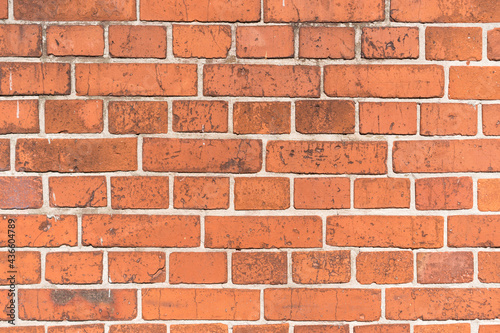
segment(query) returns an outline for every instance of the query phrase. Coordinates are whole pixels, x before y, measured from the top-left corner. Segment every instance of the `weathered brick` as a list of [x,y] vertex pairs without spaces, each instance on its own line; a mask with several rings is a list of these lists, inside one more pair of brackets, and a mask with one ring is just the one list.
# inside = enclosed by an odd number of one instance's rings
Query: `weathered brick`
[[479,328],[479,333],[496,333],[500,329],[500,325],[481,325]]
[[341,27],[300,27],[299,34],[299,58],[320,58],[339,59],[353,59],[355,56],[355,32],[353,28]]
[[39,123],[38,100],[4,100],[0,102],[0,134],[32,133],[38,133],[40,130]]
[[489,60],[500,60],[500,28],[496,28],[496,29],[489,30],[487,33],[487,55]]
[[383,134],[404,135],[417,134],[417,104],[409,102],[362,102],[360,105],[359,115],[360,121],[360,134]]
[[472,214],[468,216],[450,216],[448,219],[448,246],[453,247],[500,247],[500,230],[498,227],[500,224],[500,216],[490,215],[473,216]]
[[228,131],[228,103],[225,101],[173,101],[173,122],[172,126],[174,131],[179,132],[196,132],[201,133],[210,132],[223,133]]
[[45,103],[45,133],[101,133],[103,130],[103,100],[47,100]]
[[396,284],[409,283],[413,281],[413,253],[410,251],[384,251],[382,252],[362,252],[357,255],[356,260],[356,278],[359,283],[364,284],[369,284],[373,283],[380,284]]
[[428,26],[425,31],[425,52],[427,60],[455,60],[468,61],[481,60],[482,56],[482,28],[466,27],[436,27]]
[[142,176],[130,176],[128,177],[111,177],[111,205],[113,209],[165,209],[169,207],[169,181],[168,177]]
[[361,51],[364,58],[373,59],[415,59],[419,57],[419,29],[416,27],[383,27],[379,28],[363,28],[361,40],[362,42],[362,47]]
[[86,177],[76,177],[49,177],[49,202],[51,207],[105,207],[107,204],[107,194],[106,179],[104,176]]
[[98,284],[102,283],[103,260],[103,252],[52,252],[46,254],[46,262],[45,277],[48,282],[55,284]]
[[500,179],[479,179],[477,184],[478,200],[478,209],[481,211],[500,211]]
[[0,139],[0,171],[3,171],[10,170],[10,140],[8,139]]
[[268,25],[266,26],[239,26],[236,30],[236,51],[237,57],[242,58],[289,58],[294,56],[294,32],[292,26],[280,25]]
[[38,25],[4,24],[0,26],[0,56],[5,57],[40,57],[42,54],[42,27]]
[[345,178],[322,177],[320,178],[295,178],[294,183],[294,207],[297,209],[335,209],[350,208],[350,182],[349,178]]
[[145,134],[168,133],[168,102],[158,101],[138,101],[114,102],[109,103],[108,109],[109,125],[109,131],[113,134]]
[[237,134],[285,134],[290,133],[291,121],[291,106],[290,102],[236,102],[233,106],[233,131]]
[[473,257],[472,252],[436,252],[432,253],[417,253],[417,282],[424,284],[434,284],[461,283],[472,282],[474,270]]
[[166,324],[123,324],[121,325],[111,325],[108,333],[138,333],[142,332],[157,333],[167,333],[167,328]]
[[49,326],[48,329],[48,333],[104,333],[104,324],[95,324],[91,325],[83,325],[61,326]]
[[500,135],[500,104],[486,104],[482,106],[482,112],[483,124],[482,123],[483,130],[484,135]]
[[289,331],[289,325],[287,324],[278,324],[270,325],[272,324],[269,324],[265,325],[244,325],[238,326],[240,325],[233,326],[233,332],[236,333],[288,333]]
[[[10,271],[15,271],[15,284],[37,284],[41,282],[41,259],[40,252],[28,251],[16,251],[14,254],[6,251],[4,252],[0,252],[0,270],[6,273],[0,279],[0,285],[10,285],[12,281],[9,279]],[[14,264],[14,270],[10,265]]]
[[15,327],[17,326],[13,326],[11,327],[1,327],[0,329],[0,333],[44,333],[46,329],[42,326],[23,326]]
[[36,209],[41,208],[43,203],[42,190],[42,181],[41,177],[17,177],[5,176],[0,178],[0,209]]
[[230,185],[229,178],[223,177],[175,177],[174,182],[174,207],[180,209],[225,209],[229,208],[229,189]]
[[493,100],[500,99],[500,89],[497,88],[500,84],[500,67],[494,67],[462,66],[458,67],[452,66],[449,73],[449,98],[454,99],[468,99]]
[[306,100],[295,102],[295,120],[297,132],[305,134],[353,134],[355,129],[355,106],[353,101],[343,101],[333,100],[323,101]]
[[0,64],[0,95],[64,95],[70,93],[70,64],[56,63],[44,63],[4,62]]
[[417,179],[415,182],[415,202],[417,210],[439,210],[441,209],[448,210],[471,209],[473,205],[473,185],[471,177],[447,177],[445,178],[429,178]]
[[257,252],[253,253],[243,252],[237,252],[232,254],[232,282],[235,284],[269,284],[274,285],[287,283],[287,254],[284,252]]
[[8,18],[8,0],[0,0],[0,17],[1,19],[5,19]]
[[471,333],[470,323],[461,323],[459,324],[455,324],[433,325],[414,325],[414,333]]
[[47,27],[46,34],[47,52],[49,55],[62,56],[103,56],[105,47],[104,38],[104,30],[102,26],[92,26],[51,26]]
[[227,257],[226,253],[220,252],[211,252],[207,253],[199,252],[175,252],[170,254],[169,259],[169,273],[170,271],[169,284],[176,284],[182,283],[191,284],[207,284],[226,283],[228,274],[227,263]]
[[108,281],[111,283],[156,283],[165,282],[166,278],[166,257],[164,252],[141,252],[136,251],[132,252],[108,252],[108,271],[109,276]]
[[349,326],[347,325],[339,325],[341,326],[333,325],[296,325],[294,328],[294,333],[349,333]]
[[500,252],[478,252],[478,277],[481,282],[486,283],[496,283],[500,282],[500,265],[497,264],[500,262]]
[[290,207],[290,182],[288,178],[282,177],[247,177],[243,178],[239,177],[235,178],[234,189],[234,206],[236,210],[282,210]]
[[170,325],[170,333],[228,333],[228,329],[227,325],[221,324],[184,324],[180,325]]
[[341,250],[337,251],[321,251],[299,252],[292,252],[292,276],[293,282],[303,284],[323,284],[344,283],[349,282],[351,276],[350,255],[350,251],[346,250]]
[[421,105],[420,131],[422,135],[430,136],[435,135],[465,135],[472,136],[477,134],[477,106],[467,104],[449,103],[435,103],[431,104],[425,103]]
[[409,333],[410,331],[410,325],[406,324],[371,324],[373,325],[355,326],[354,329],[354,333]]
[[173,25],[173,52],[174,56],[184,58],[226,58],[231,47],[231,39],[232,37],[231,26],[227,25]]
[[112,57],[129,58],[166,58],[167,39],[165,27],[159,26],[138,26],[116,25],[111,25],[109,28],[109,52]]
[[357,178],[354,183],[354,207],[367,209],[372,208],[409,208],[411,199],[410,190],[410,180],[406,178]]

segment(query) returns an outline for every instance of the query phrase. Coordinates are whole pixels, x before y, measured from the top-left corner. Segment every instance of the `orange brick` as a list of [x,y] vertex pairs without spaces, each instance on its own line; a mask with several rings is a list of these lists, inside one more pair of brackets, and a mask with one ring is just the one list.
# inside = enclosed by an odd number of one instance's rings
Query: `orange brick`
[[294,56],[294,32],[292,26],[278,25],[280,26],[270,25],[265,26],[238,26],[236,30],[236,51],[237,57],[242,58],[289,58]]
[[489,30],[487,33],[487,51],[488,59],[491,60],[500,60],[500,28],[496,28],[496,29]]
[[466,27],[426,27],[425,36],[426,39],[425,44],[425,52],[427,60],[455,60],[468,61],[481,60],[482,56],[482,28]]
[[257,252],[253,253],[243,252],[235,252],[232,256],[232,279],[234,284],[269,284],[274,285],[287,283],[287,254],[284,252]]
[[142,332],[157,333],[167,333],[167,328],[166,324],[123,324],[121,325],[111,325],[108,333],[138,333]]
[[170,325],[170,333],[228,333],[228,329],[227,325],[221,324],[194,324],[190,325]]
[[317,216],[222,216],[218,217],[214,216],[207,216],[205,219],[205,246],[208,248],[233,248],[238,249],[261,248],[304,248],[321,247],[322,239],[322,228],[321,218]]
[[174,207],[180,209],[225,209],[229,208],[229,189],[230,185],[229,178],[223,177],[175,177],[174,182]]
[[415,59],[419,57],[419,31],[418,27],[383,27],[379,28],[363,28],[361,40],[362,42],[362,57],[370,59]]
[[4,24],[0,26],[0,56],[5,57],[40,57],[42,54],[42,27],[38,25]]
[[243,96],[266,97],[320,97],[320,69],[318,66],[268,65],[250,65],[228,64],[209,64],[204,66],[203,81],[204,96]]
[[486,104],[482,106],[482,112],[483,124],[482,123],[483,130],[484,135],[500,135],[500,104]]
[[0,139],[0,171],[3,171],[10,170],[10,141],[9,139],[3,140],[5,139]]
[[294,328],[294,333],[349,333],[349,326],[347,325],[336,326],[334,325],[296,325]]
[[[37,284],[41,282],[41,260],[39,252],[27,251],[16,251],[13,253],[5,251],[6,252],[0,252],[0,268],[4,275],[0,279],[0,285],[10,285],[12,281],[9,280],[9,271],[16,271],[15,276],[15,284]],[[10,266],[14,264],[14,269]]]
[[414,325],[414,333],[471,333],[470,323],[464,323],[462,324],[456,324],[434,325]]
[[109,52],[112,57],[131,58],[166,58],[167,37],[165,27],[161,26],[138,26],[116,25],[111,25],[109,28]]
[[168,177],[142,176],[130,176],[128,177],[111,177],[111,204],[113,209],[165,209],[169,207],[169,181]]
[[308,134],[353,134],[355,129],[355,106],[353,101],[343,101],[333,100],[323,101],[306,100],[295,102],[295,117],[296,129],[299,133]]
[[102,26],[95,26],[51,26],[47,27],[46,35],[47,51],[48,55],[63,56],[102,56],[104,53],[104,30]]
[[0,328],[0,333],[44,333],[46,329],[42,326],[20,326],[18,327],[14,326],[9,328],[5,327]]
[[0,178],[0,209],[36,209],[41,208],[43,203],[42,190],[42,181],[41,177],[17,177],[5,176]]
[[471,67],[462,66],[458,67],[452,66],[449,73],[449,98],[454,99],[470,99],[493,100],[500,99],[500,90],[496,88],[500,85],[500,72],[497,67]]
[[500,179],[479,179],[478,182],[478,209],[481,211],[500,211]]
[[357,255],[356,260],[356,278],[359,283],[364,284],[369,284],[373,283],[380,284],[396,284],[409,283],[413,281],[413,253],[410,251],[384,251],[382,252],[362,252]]
[[479,280],[484,283],[498,283],[500,280],[500,252],[478,252],[478,272],[479,270],[478,276]]
[[417,104],[408,102],[383,102],[379,103],[375,102],[361,102],[359,114],[360,122],[360,134],[395,134],[404,135],[417,134]]
[[142,317],[146,320],[229,320],[233,321],[244,320],[258,320],[260,308],[260,292],[256,290],[232,289],[204,289],[170,288],[168,289],[142,289]]
[[173,130],[177,132],[196,132],[201,133],[210,132],[223,133],[228,131],[228,102],[224,101],[173,101]]
[[233,106],[233,131],[237,134],[286,134],[290,133],[291,121],[291,106],[290,102],[236,102]]
[[386,158],[387,160],[387,142],[350,141],[352,142],[334,141],[269,141],[267,145],[266,162],[266,171],[271,172],[330,174],[385,174],[387,171]]
[[496,333],[500,329],[500,325],[481,325],[479,328],[479,333]]
[[325,251],[303,252],[292,252],[293,269],[292,276],[293,282],[303,284],[317,284],[340,283],[348,283],[351,277],[350,255],[350,251],[346,250],[341,250],[339,251]]
[[38,133],[40,130],[39,123],[38,100],[4,100],[0,102],[0,134],[32,133]]
[[432,253],[417,253],[417,283],[428,284],[463,283],[472,282],[474,270],[473,257],[472,252],[436,252]]
[[103,252],[52,252],[46,254],[46,264],[45,277],[48,282],[55,284],[83,284],[102,283],[103,259]]
[[477,134],[477,106],[466,104],[449,103],[445,104],[429,104],[425,103],[421,105],[421,111],[420,130],[422,135],[467,135],[472,136]]
[[269,177],[264,177],[252,178],[246,177],[244,178],[235,178],[234,191],[234,205],[236,210],[275,210],[286,209],[290,207],[290,182],[288,178],[280,177],[273,178]]
[[47,100],[45,103],[45,129],[46,133],[101,133],[103,129],[103,100]]
[[173,53],[175,57],[188,58],[226,58],[231,47],[231,39],[232,37],[231,26],[227,25],[173,25],[172,29],[173,39]]
[[294,207],[297,209],[335,209],[350,208],[350,182],[349,178],[295,178],[294,183]]
[[443,235],[444,221],[442,217],[426,216],[380,216],[331,216],[327,217],[326,243],[333,246],[366,247],[387,247],[410,248],[439,248],[443,246]]
[[109,131],[113,134],[143,134],[168,133],[168,102],[158,101],[127,101],[125,102],[110,102],[108,107],[109,127]]
[[97,176],[93,177],[49,177],[49,199],[51,207],[103,207],[107,206],[107,195],[106,178],[103,176]]
[[220,252],[211,252],[207,253],[197,252],[175,252],[170,254],[169,259],[169,270],[170,274],[169,281],[172,284],[186,283],[187,284],[207,284],[226,283],[228,274],[227,265],[227,257],[226,253]]
[[[193,216],[151,215],[84,215],[82,222],[82,241],[84,245],[89,245],[95,247],[195,247],[199,246],[200,240],[199,216]],[[169,234],[169,238],[164,236]]]
[[[123,63],[79,63],[75,65],[76,87],[76,91],[78,95],[85,95],[92,96],[101,95],[124,96],[193,96],[197,94],[197,69],[195,64],[164,64],[142,63],[127,64]],[[129,75],[122,75],[127,72]]]
[[103,289],[21,289],[18,295],[19,303],[23,309],[19,314],[20,319],[27,320],[50,321],[62,321],[67,320],[71,321],[102,320],[133,320],[137,315],[137,290]]
[[288,333],[289,331],[289,325],[287,324],[277,324],[271,325],[267,324],[269,325],[246,325],[238,326],[240,325],[233,326],[233,332],[236,333]]
[[500,216],[488,215],[482,215],[480,216],[450,216],[448,219],[448,246],[453,247],[500,247],[500,231],[498,227],[500,220]]
[[5,19],[8,18],[8,0],[0,0],[0,17],[1,19]]
[[406,324],[374,324],[376,325],[372,325],[356,326],[354,328],[354,333],[409,333],[410,331],[410,325]]
[[104,333],[104,324],[96,324],[92,325],[83,325],[61,326],[52,326],[48,327],[48,333]]
[[354,208],[409,208],[411,199],[410,194],[410,180],[405,178],[357,178],[354,183]]
[[327,65],[325,68],[325,77],[324,82],[326,95],[334,97],[370,97],[393,98],[421,98],[442,97],[444,93],[444,72],[443,67],[435,65]]
[[312,58],[347,59],[353,59],[355,56],[355,33],[353,28],[335,27],[300,27],[299,34],[299,58]]
[[469,177],[448,177],[444,178],[429,178],[417,179],[415,182],[416,210],[451,210],[468,209],[472,208],[473,202],[473,188],[472,179]]
[[157,283],[166,281],[166,261],[165,253],[161,252],[108,252],[108,267],[109,277],[108,279],[110,283]]

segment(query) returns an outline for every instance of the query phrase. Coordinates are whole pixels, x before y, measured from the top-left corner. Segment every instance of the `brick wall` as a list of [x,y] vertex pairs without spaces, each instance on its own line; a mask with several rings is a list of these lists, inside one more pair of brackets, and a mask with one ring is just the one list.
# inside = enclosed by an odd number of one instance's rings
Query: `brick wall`
[[[500,0],[64,0],[0,0],[0,282],[0,332],[25,333],[127,333],[140,332],[167,333],[500,333],[500,146]],[[9,245],[15,243],[16,297],[9,296]],[[8,324],[11,298],[15,303],[15,326]]]

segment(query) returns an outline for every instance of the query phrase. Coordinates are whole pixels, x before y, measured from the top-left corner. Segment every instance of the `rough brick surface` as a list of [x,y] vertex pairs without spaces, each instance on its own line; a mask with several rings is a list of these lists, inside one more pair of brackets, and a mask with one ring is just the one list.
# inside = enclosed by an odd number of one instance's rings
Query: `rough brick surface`
[[47,47],[47,53],[56,56],[102,56],[104,53],[104,29],[100,26],[49,26],[46,31]]

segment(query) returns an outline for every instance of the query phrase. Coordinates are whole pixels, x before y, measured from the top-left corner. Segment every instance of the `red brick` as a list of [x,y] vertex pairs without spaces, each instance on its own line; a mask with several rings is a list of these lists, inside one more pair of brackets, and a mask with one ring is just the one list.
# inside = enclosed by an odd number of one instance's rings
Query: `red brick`
[[462,172],[493,172],[500,171],[500,140],[474,139],[476,140],[442,140],[436,141],[432,140],[418,141],[398,141],[394,142],[393,151],[393,168],[395,172],[400,173],[416,172],[419,173],[439,173]]
[[[468,289],[462,288],[458,289],[452,288],[395,288],[386,290],[386,318],[390,320],[463,320],[486,319],[493,319],[498,317],[500,309],[500,289],[488,289],[478,288]],[[412,303],[412,307],[407,305]]]
[[305,100],[295,102],[295,117],[296,129],[299,133],[308,134],[353,134],[355,129],[355,107],[354,102],[350,101],[327,100],[321,101]]
[[231,47],[232,39],[231,25],[211,25],[207,26],[201,25],[173,25],[173,53],[175,57],[188,58],[226,58]]
[[237,134],[286,134],[290,133],[291,121],[291,106],[290,102],[237,102],[233,104],[233,131]]
[[105,47],[104,38],[104,30],[102,26],[95,26],[51,26],[47,27],[46,35],[47,51],[48,55],[63,56],[103,56]]
[[[143,145],[143,170],[148,171],[194,172],[237,173],[255,173],[261,170],[262,158],[262,142],[258,140],[216,139],[177,139],[155,138],[144,138]],[[197,163],[192,163],[194,158]]]
[[174,208],[183,209],[225,209],[229,208],[229,189],[230,185],[229,178],[223,177],[175,177],[174,182]]
[[0,178],[0,209],[36,209],[41,208],[43,203],[42,190],[42,181],[41,177],[17,177],[5,176]]
[[415,59],[419,57],[419,31],[418,27],[383,27],[379,28],[363,28],[361,40],[362,42],[362,57],[370,59]]
[[76,177],[49,177],[49,199],[51,207],[107,207],[107,194],[106,179],[104,176],[86,177]]
[[336,326],[334,325],[307,325],[309,326],[301,325],[296,325],[294,328],[294,333],[349,333],[349,326],[347,325]]
[[382,252],[362,252],[357,255],[356,260],[356,278],[359,283],[364,284],[369,284],[373,283],[380,284],[394,284],[411,283],[413,280],[413,253],[410,251],[384,251]]
[[142,176],[130,176],[128,177],[111,177],[111,205],[113,209],[165,209],[169,207],[169,181],[168,177]]
[[0,139],[0,171],[3,171],[10,170],[10,140],[8,139]]
[[42,27],[39,25],[6,24],[5,24],[0,26],[0,56],[5,57],[40,57],[42,54]]
[[487,47],[487,51],[488,59],[491,60],[500,60],[500,28],[496,28],[496,29],[489,30],[487,33],[487,40],[488,42]]
[[455,0],[444,1],[442,0],[393,0],[391,3],[391,20],[399,22],[427,22],[431,23],[438,22],[448,23],[461,22],[474,23],[485,22],[499,22],[500,18],[500,14],[497,9],[495,2],[480,0],[469,0],[465,6],[460,2]]
[[460,324],[456,324],[434,325],[414,325],[414,333],[471,333],[470,323],[461,323]]
[[61,326],[52,326],[48,327],[48,333],[104,333],[104,324],[95,324],[91,325],[83,325]]
[[355,326],[354,328],[354,333],[410,333],[410,325],[406,324],[376,324],[374,325]]
[[481,325],[479,328],[479,333],[496,333],[500,329],[500,325]]
[[329,65],[325,67],[325,77],[324,82],[326,95],[334,97],[370,97],[393,98],[421,98],[442,97],[444,93],[444,72],[443,67],[435,65]]
[[168,133],[168,102],[160,101],[134,101],[114,102],[109,103],[108,111],[109,123],[109,131],[113,134],[145,134]]
[[1,19],[5,19],[8,18],[8,0],[0,0],[0,17]]
[[183,21],[190,22],[194,21],[205,22],[216,22],[220,21],[229,22],[255,22],[260,20],[260,0],[235,0],[228,2],[224,0],[217,0],[205,2],[200,2],[197,0],[142,0],[140,6],[141,20],[152,21]]
[[75,290],[67,289],[21,289],[18,294],[19,302],[19,317],[24,320],[61,321],[67,320],[72,321],[99,320],[129,320],[134,319],[137,315],[137,294],[136,290],[104,289],[79,289]]
[[99,95],[126,96],[195,96],[197,93],[197,69],[195,64],[164,64],[142,63],[127,64],[123,63],[80,63],[75,65],[76,85],[76,91],[78,95],[88,95],[92,96]]
[[[16,315],[11,312],[15,310],[11,308],[16,306],[11,304],[14,302],[11,302],[13,296],[8,294],[11,292],[7,289],[2,289],[4,290],[0,290],[0,310],[1,308],[0,316],[0,320],[7,321],[7,320],[11,320],[11,315],[15,316]],[[9,328],[5,328],[6,331]],[[42,333],[44,332],[40,332],[38,333]],[[33,332],[28,332],[31,333]],[[37,333],[39,332],[34,332]]]
[[355,33],[353,28],[341,27],[300,27],[299,34],[299,58],[316,58],[320,59],[324,58],[335,59],[353,59],[355,56]]
[[322,178],[295,178],[294,183],[294,207],[297,209],[335,209],[350,208],[350,182],[349,178]]
[[350,141],[352,142],[336,141],[269,141],[267,145],[266,162],[266,170],[269,172],[275,172],[327,174],[385,174],[387,171],[386,159],[387,161],[387,142]]
[[500,179],[479,179],[477,191],[478,191],[478,209],[481,211],[500,211]]
[[268,324],[269,325],[255,325],[233,326],[233,332],[236,333],[288,333],[289,331],[289,325],[287,324],[276,324],[272,325]]
[[228,333],[228,329],[227,325],[221,324],[193,324],[189,325],[170,325],[170,333]]
[[500,104],[490,105],[482,105],[483,133],[486,135],[500,135]]
[[454,99],[470,99],[493,100],[500,99],[500,89],[497,88],[500,84],[500,67],[474,67],[472,66],[468,67],[462,66],[458,67],[450,66],[449,83],[449,98]]
[[280,210],[290,208],[290,182],[288,178],[280,177],[264,177],[252,178],[246,177],[244,178],[235,178],[234,191],[234,205],[236,210]]
[[67,173],[68,172],[98,172],[121,171],[132,171],[137,169],[137,138],[121,138],[118,139],[18,139],[16,146],[16,171],[23,172],[46,172],[50,171]]
[[479,270],[478,276],[480,282],[487,283],[496,283],[500,282],[500,252],[478,252],[478,272]]
[[207,253],[199,252],[175,252],[170,254],[169,259],[169,270],[170,274],[169,281],[170,284],[177,284],[181,283],[190,284],[207,284],[226,283],[228,274],[227,265],[227,257],[226,253],[220,252],[211,252]]
[[355,3],[347,0],[336,0],[332,2],[304,1],[286,1],[283,4],[282,0],[266,0],[264,3],[264,22],[360,22],[379,21],[384,19],[384,1],[380,0],[371,1],[369,0],[360,0]]
[[0,330],[1,333],[44,333],[46,329],[42,326],[23,326],[15,327],[17,326],[13,326],[8,328],[6,327],[1,327]]
[[131,58],[166,58],[167,39],[165,27],[161,26],[138,26],[116,25],[111,25],[109,28],[109,52],[112,57]]
[[482,28],[464,27],[426,27],[425,34],[425,52],[427,60],[455,60],[468,61],[481,60],[482,56]]
[[121,325],[111,325],[108,333],[138,333],[142,332],[157,333],[167,333],[167,328],[166,324],[123,324]]
[[199,216],[193,216],[149,215],[84,215],[82,223],[82,240],[84,245],[89,245],[95,247],[195,247],[199,246],[200,240]]
[[[63,215],[50,217],[43,215],[2,215],[3,220],[13,219],[15,221],[16,239],[16,247],[58,247],[63,245],[76,246],[78,242],[77,221],[76,216]],[[0,229],[0,246],[4,247],[7,246],[9,237],[8,236],[7,227]]]
[[267,284],[274,285],[287,283],[287,254],[284,252],[258,252],[254,253],[242,252],[235,252],[232,256],[232,280],[234,284]]
[[350,255],[350,251],[346,250],[342,250],[338,251],[325,251],[303,252],[292,252],[293,269],[292,276],[293,282],[303,284],[322,284],[345,283],[350,281],[351,276]]
[[381,313],[381,295],[380,290],[356,289],[266,289],[264,292],[265,316],[266,320],[321,321],[370,321],[379,320]]
[[429,104],[425,103],[421,105],[420,130],[422,135],[426,135],[430,136],[435,135],[467,135],[472,136],[477,134],[477,106],[466,104],[451,103],[441,104]]
[[145,320],[230,320],[234,321],[243,320],[258,320],[260,308],[260,293],[258,290],[226,289],[183,289],[171,288],[169,289],[142,289],[142,315]]
[[498,227],[500,224],[500,216],[488,215],[483,215],[481,216],[450,216],[448,219],[448,246],[453,247],[500,247],[500,230]]
[[439,248],[443,246],[443,235],[444,221],[442,217],[426,216],[381,216],[329,216],[327,219],[326,243],[333,246],[366,247],[387,247],[410,248]]
[[321,219],[317,216],[217,216],[207,216],[205,219],[205,246],[208,248],[228,248],[239,249],[262,248],[302,248],[321,247],[322,239],[322,227]]
[[39,123],[38,100],[4,100],[0,102],[0,134],[32,133],[38,133],[40,130]]
[[464,283],[468,282],[472,282],[474,271],[473,256],[472,252],[436,252],[432,253],[417,253],[417,283],[428,284]]
[[46,100],[45,105],[45,133],[101,133],[103,130],[103,100]]
[[0,95],[62,95],[70,93],[70,64],[56,63],[42,63],[4,62],[0,64]]
[[410,180],[405,178],[357,178],[354,183],[354,208],[409,208],[411,199],[410,190]]
[[108,270],[109,274],[108,281],[111,283],[158,283],[166,281],[166,261],[165,253],[161,252],[137,252],[108,252]]
[[98,284],[102,283],[103,262],[103,252],[52,252],[46,254],[46,264],[45,277],[48,282],[55,284]]
[[[0,285],[10,285],[11,281],[8,279],[10,274],[9,271],[16,271],[15,276],[15,284],[37,284],[41,282],[41,258],[39,252],[27,251],[18,251],[11,253],[6,251],[4,252],[0,252],[0,268],[4,275],[0,279]],[[13,264],[15,266],[13,270],[11,266]],[[7,228],[7,223],[4,224]],[[12,263],[12,258],[15,261]]]
[[316,66],[270,65],[250,65],[228,64],[209,64],[204,66],[203,82],[204,96],[243,96],[266,97],[320,97],[320,68]]
[[360,134],[391,134],[408,135],[417,133],[417,104],[409,102],[361,102],[359,114],[360,122]]
[[445,178],[429,178],[417,179],[415,182],[415,198],[417,210],[448,210],[471,209],[473,205],[473,185],[471,177],[447,177]]
[[292,26],[278,25],[268,25],[266,26],[238,26],[236,30],[236,51],[237,57],[242,58],[289,58],[294,56],[294,32]]
[[174,131],[179,132],[196,132],[201,133],[210,132],[223,133],[228,131],[228,102],[224,101],[173,101],[173,122],[172,126]]

